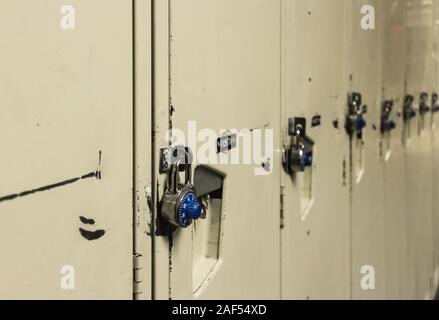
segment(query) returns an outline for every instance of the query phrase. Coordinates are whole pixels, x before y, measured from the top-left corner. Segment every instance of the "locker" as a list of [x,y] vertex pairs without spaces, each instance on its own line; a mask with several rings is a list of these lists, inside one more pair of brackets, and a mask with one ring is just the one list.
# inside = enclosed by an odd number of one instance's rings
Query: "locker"
[[[408,298],[407,279],[407,232],[408,228],[404,202],[400,200],[405,198],[405,171],[404,160],[403,131],[404,125],[402,116],[405,93],[405,75],[406,59],[405,55],[406,41],[405,25],[406,21],[406,1],[385,1],[383,9],[385,14],[384,20],[383,73],[383,89],[381,101],[381,130],[380,155],[383,168],[383,196],[385,260],[385,299],[401,299]],[[386,116],[385,105],[388,101],[393,104],[390,113]],[[386,128],[385,121],[392,121],[396,124],[394,129]]]
[[[439,200],[437,196],[439,189],[438,181],[439,173],[437,165],[439,158],[439,135],[438,128],[439,124],[438,113],[439,110],[436,103],[432,103],[432,155],[433,161],[432,170],[433,188],[432,192],[433,196],[433,216],[432,227],[433,231],[434,275],[433,279],[435,288],[437,289],[439,285],[439,234],[438,230],[439,224]],[[438,42],[439,40],[439,26],[437,22],[439,15],[439,2],[435,0],[434,5],[433,43],[433,65],[432,70],[433,74],[432,81],[433,88],[432,89],[432,93],[439,91],[439,58],[438,54],[439,46]]]
[[0,299],[430,299],[435,296],[439,283],[439,150],[439,1],[399,0],[151,0],[74,0],[68,4],[58,0],[5,0],[0,2],[0,141],[3,147],[0,163],[0,261]]
[[406,207],[408,211],[408,222],[409,228],[408,241],[408,251],[410,283],[409,292],[413,294],[410,298],[423,299],[429,296],[430,291],[433,263],[432,257],[431,202],[431,138],[429,124],[430,113],[422,114],[420,97],[423,91],[431,95],[431,67],[432,43],[431,38],[433,5],[429,2],[407,1],[407,54],[407,92],[414,97],[414,104],[417,114],[405,127],[406,161],[407,174],[406,183]]
[[[380,133],[379,129],[381,104],[382,62],[382,24],[383,18],[382,1],[347,1],[347,29],[349,33],[347,37],[349,57],[346,75],[349,79],[348,91],[361,94],[361,107],[367,106],[367,112],[364,116],[367,126],[359,133],[353,134],[349,144],[350,154],[350,172],[351,192],[350,196],[351,214],[351,282],[353,299],[383,299],[385,295],[384,235],[383,212],[382,208],[383,186],[381,181],[383,174],[383,169],[380,159],[379,149]],[[365,29],[360,22],[366,16],[362,9],[365,5],[374,7],[374,11],[366,10],[375,15],[375,29]]]
[[281,266],[282,292],[282,299],[346,299],[350,298],[349,241],[349,210],[348,206],[349,184],[347,180],[348,168],[348,153],[343,125],[347,87],[343,71],[346,58],[344,47],[344,22],[345,10],[344,1],[329,1],[305,0],[289,1],[282,1],[283,20],[282,79],[282,135],[285,152],[290,149],[295,138],[288,135],[289,118],[306,118],[306,134],[314,142],[312,158],[313,163],[302,171],[282,173],[283,215],[281,236],[282,246],[282,262]]
[[[155,279],[154,296],[159,299],[215,299],[260,298],[275,299],[280,297],[280,204],[280,165],[279,138],[280,104],[280,1],[267,0],[261,1],[212,1],[191,0],[187,1],[157,1],[154,5],[156,33],[154,47],[155,62],[154,123],[157,137],[155,144],[155,180],[158,186],[155,198],[159,206],[164,203],[163,196],[169,185],[169,176],[160,173],[160,150],[171,142],[174,147],[181,145],[189,146],[195,158],[191,170],[198,191],[207,189],[203,199],[209,206],[205,219],[197,219],[188,228],[170,227],[159,216],[170,209],[168,205],[156,210],[154,271]],[[203,129],[209,129],[214,138],[213,147],[218,142],[221,147],[224,137],[231,137],[224,130],[252,133],[262,128],[262,139],[269,139],[265,131],[274,130],[273,137],[274,153],[272,158],[251,165],[215,164],[224,151],[210,153],[210,162],[201,163],[199,148],[206,143],[212,147],[212,142],[199,141],[190,145],[189,136],[195,126],[197,135]],[[165,138],[170,125],[175,132],[183,133],[185,138],[180,143]],[[269,169],[266,175],[255,175],[255,170],[263,165]],[[230,153],[245,144],[238,135],[237,145]],[[213,193],[209,188],[211,182],[218,185]]]
[[151,3],[143,0],[136,0],[132,3],[134,14],[133,33],[133,64],[134,68],[133,87],[133,100],[134,104],[133,123],[134,128],[133,133],[133,157],[134,163],[133,174],[133,215],[134,219],[133,224],[134,238],[133,244],[134,248],[133,253],[134,257],[133,270],[133,299],[140,300],[152,299],[153,295],[152,258],[152,247],[153,243],[151,213],[150,208],[153,194],[152,179],[152,139],[151,135],[152,129],[152,39],[151,25],[152,19]]
[[90,299],[104,298],[132,299],[133,278],[132,273],[133,235],[132,222],[133,136],[132,7],[123,1],[75,1],[73,6],[66,7],[59,1],[14,1],[0,2],[0,83],[1,118],[0,127],[3,150],[0,162],[0,214],[3,220],[0,230],[0,248],[2,265],[0,275],[0,297],[11,299]]

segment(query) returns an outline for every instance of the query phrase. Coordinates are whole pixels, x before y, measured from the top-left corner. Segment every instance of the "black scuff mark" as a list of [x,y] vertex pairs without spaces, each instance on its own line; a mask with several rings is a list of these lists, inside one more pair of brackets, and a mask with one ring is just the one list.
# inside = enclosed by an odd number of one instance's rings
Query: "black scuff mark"
[[[170,280],[172,278],[173,266],[173,244],[174,246],[173,240],[174,242],[173,236],[173,232],[170,228],[168,236],[169,250],[169,257],[168,255],[169,261],[169,276]],[[172,287],[173,286],[169,285],[169,300],[173,300],[172,295]]]
[[97,240],[104,236],[105,234],[105,230],[101,230],[91,231],[85,230],[81,228],[79,228],[79,230],[82,236],[86,239],[90,241]]
[[87,179],[95,177],[98,178],[99,174],[99,171],[95,171],[97,172],[92,172],[88,174],[81,176],[80,179]]
[[267,172],[271,172],[272,168],[271,167],[271,160],[269,157],[266,161],[261,163],[262,168]]
[[89,219],[83,216],[80,216],[79,218],[82,223],[85,224],[89,225],[93,225],[95,224],[95,220],[93,219]]
[[169,129],[172,130],[173,128],[173,121],[172,123],[173,116],[175,112],[175,109],[173,105],[172,104],[169,106],[168,117],[169,125]]
[[99,180],[103,179],[102,178],[101,170],[102,158],[102,152],[103,151],[99,150],[99,159],[98,168],[100,169],[98,169],[96,178]]
[[21,192],[0,197],[0,203],[3,202],[14,200],[18,198],[29,196],[37,193],[44,192],[59,188],[84,180],[94,178],[98,180],[102,179],[101,167],[102,159],[102,152],[103,151],[99,150],[99,166],[98,170],[82,175],[78,177],[69,179],[41,187]]
[[257,127],[249,129],[250,132],[252,132],[256,130],[260,130],[269,128],[270,126],[270,122],[269,122],[267,123],[266,123],[262,126],[261,127]]
[[44,192],[63,187],[86,179],[95,178],[100,179],[101,174],[100,171],[95,171],[75,178],[69,179],[56,183],[37,188],[25,191],[18,193],[0,197],[0,203],[13,200],[19,198],[29,196],[37,193]]
[[313,118],[312,116],[311,127],[316,127],[321,125],[321,117],[322,119],[321,115],[315,115]]

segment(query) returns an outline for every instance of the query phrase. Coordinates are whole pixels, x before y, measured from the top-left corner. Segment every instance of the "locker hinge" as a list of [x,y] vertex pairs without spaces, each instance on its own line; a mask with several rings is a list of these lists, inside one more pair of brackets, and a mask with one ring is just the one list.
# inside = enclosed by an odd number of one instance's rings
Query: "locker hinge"
[[283,229],[284,227],[285,215],[284,217],[285,211],[285,188],[284,186],[280,186],[280,228]]
[[133,256],[133,299],[136,300],[141,300],[144,293],[143,290],[143,283],[141,259],[142,259],[142,254],[138,253]]

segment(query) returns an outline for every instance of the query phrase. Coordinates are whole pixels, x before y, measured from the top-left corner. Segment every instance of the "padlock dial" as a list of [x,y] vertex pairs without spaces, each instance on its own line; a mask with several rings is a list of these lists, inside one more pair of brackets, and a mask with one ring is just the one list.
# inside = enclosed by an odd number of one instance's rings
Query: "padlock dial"
[[192,221],[197,219],[201,217],[202,208],[197,199],[196,193],[191,192],[187,192],[189,193],[184,194],[179,203],[178,208],[178,222],[181,227],[187,227],[191,225]]

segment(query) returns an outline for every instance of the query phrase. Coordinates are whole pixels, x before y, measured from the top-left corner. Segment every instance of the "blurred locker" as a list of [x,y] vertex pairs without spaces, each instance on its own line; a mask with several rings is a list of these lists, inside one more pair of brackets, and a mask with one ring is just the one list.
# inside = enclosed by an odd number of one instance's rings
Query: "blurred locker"
[[[316,0],[284,0],[282,4],[283,20],[282,45],[282,137],[284,148],[284,168],[282,176],[282,271],[282,299],[349,299],[350,294],[349,273],[349,206],[348,159],[347,138],[344,131],[344,116],[347,91],[344,70],[346,59],[344,48],[345,16],[345,0],[322,1]],[[303,144],[303,156],[299,155]]]
[[1,109],[0,126],[2,150],[0,161],[0,213],[2,220],[0,231],[0,247],[2,266],[0,274],[0,298],[12,299],[132,299],[133,290],[133,216],[132,205],[133,85],[132,4],[117,0],[75,1],[74,5],[66,5],[59,1],[43,1],[5,0],[0,2],[0,93]]
[[410,298],[421,299],[428,298],[430,294],[431,280],[433,272],[432,223],[431,190],[432,186],[431,173],[432,160],[431,156],[430,111],[432,56],[432,39],[433,3],[428,1],[418,1],[408,0],[407,5],[407,76],[407,94],[410,95],[406,107],[413,108],[411,116],[409,108],[406,114],[405,137],[407,178],[406,179],[406,208],[408,212],[408,261],[410,282],[408,290],[411,294]]
[[346,28],[351,32],[348,36],[349,54],[347,73],[349,77],[349,87],[350,97],[345,110],[349,113],[350,144],[351,222],[352,243],[351,248],[352,299],[385,299],[384,231],[382,203],[383,199],[383,186],[382,182],[383,168],[380,162],[380,117],[381,105],[382,51],[381,47],[383,30],[382,25],[383,18],[382,1],[370,1],[356,0],[346,2],[348,7],[347,16],[348,24]]
[[433,234],[434,270],[433,287],[437,290],[439,283],[439,197],[437,196],[439,193],[439,169],[437,164],[439,163],[439,102],[437,98],[439,93],[439,1],[435,0],[434,5],[433,34],[432,33],[433,43],[433,54],[432,52],[433,61],[432,74],[433,72],[432,85],[432,146],[432,157],[433,161],[432,170],[432,175],[433,185],[432,196],[433,219],[432,224]]
[[406,7],[406,2],[401,0],[385,1],[383,9],[384,14],[383,61],[383,89],[380,110],[381,114],[380,125],[381,136],[380,149],[380,156],[383,167],[383,203],[385,258],[385,299],[402,299],[408,297],[407,282],[407,221],[404,203],[405,193],[405,184],[404,147],[402,142],[403,124],[403,106],[405,94],[405,73],[406,59],[405,55],[406,43],[405,19]]
[[[182,151],[185,158],[195,157],[192,166],[183,165],[183,169],[192,172],[192,178],[185,181],[186,189],[177,191],[180,197],[191,204],[190,211],[174,212],[179,219],[173,220],[174,213],[166,205],[159,208],[155,236],[155,297],[161,299],[240,299],[275,299],[280,297],[280,157],[279,146],[280,96],[280,1],[266,0],[261,1],[203,0],[177,1],[155,1],[155,56],[156,80],[154,96],[156,141],[155,170],[159,190],[154,199],[161,205],[166,203],[164,196],[175,197],[170,172],[162,173],[166,168],[159,163],[161,149],[172,142],[172,154]],[[241,136],[250,136],[257,145],[257,134],[266,146],[273,144],[274,154],[270,156],[252,157],[252,164],[239,163],[220,164],[220,158],[252,151]],[[206,216],[196,219],[199,210],[191,194],[191,186],[195,186],[199,200],[203,203]],[[174,139],[178,133],[187,137],[178,141],[165,139],[165,134],[171,125]],[[180,162],[169,162],[171,170],[179,168]],[[209,156],[209,162],[200,161],[205,151]],[[190,135],[195,135],[196,143],[189,141]],[[179,149],[179,144],[190,148]],[[235,128],[240,134],[234,137]],[[193,221],[189,226],[187,216]],[[181,183],[184,178],[181,172]]]

